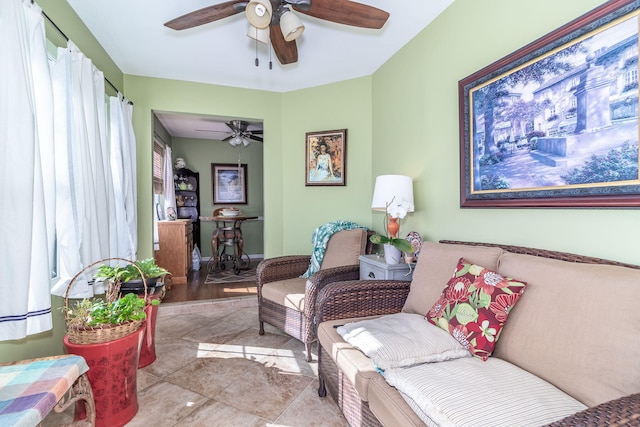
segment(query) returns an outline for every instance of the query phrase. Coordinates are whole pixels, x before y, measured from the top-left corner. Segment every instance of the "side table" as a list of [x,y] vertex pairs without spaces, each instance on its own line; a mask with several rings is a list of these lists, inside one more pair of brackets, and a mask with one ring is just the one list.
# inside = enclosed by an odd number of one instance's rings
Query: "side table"
[[393,264],[387,264],[385,261],[383,256],[373,255],[359,255],[360,265],[360,280],[390,280],[411,281],[415,264],[410,265],[405,263]]

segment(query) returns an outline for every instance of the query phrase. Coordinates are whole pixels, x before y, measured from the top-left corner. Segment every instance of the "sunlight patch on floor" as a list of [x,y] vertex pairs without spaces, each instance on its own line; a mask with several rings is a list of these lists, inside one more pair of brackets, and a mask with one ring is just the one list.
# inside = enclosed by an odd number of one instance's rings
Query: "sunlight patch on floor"
[[[242,359],[259,362],[267,367],[272,367],[277,366],[286,373],[293,374],[301,374],[302,371],[296,362],[296,358],[293,350],[253,346],[224,344],[206,343],[199,343],[197,353],[198,358]],[[283,365],[288,366],[288,368],[284,370]]]
[[256,287],[247,287],[245,288],[224,288],[224,293],[229,293],[227,294],[236,293],[243,293],[254,294],[258,291]]

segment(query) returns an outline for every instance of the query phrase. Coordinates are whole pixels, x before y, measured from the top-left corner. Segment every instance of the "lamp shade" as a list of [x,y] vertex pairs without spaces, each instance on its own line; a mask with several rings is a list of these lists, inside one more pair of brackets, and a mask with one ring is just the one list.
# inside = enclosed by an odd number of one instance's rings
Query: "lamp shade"
[[251,0],[247,5],[245,11],[247,18],[252,25],[258,28],[267,28],[271,22],[272,12],[272,6],[270,0]]
[[292,41],[296,39],[301,35],[305,28],[299,18],[293,13],[287,9],[285,9],[280,18],[280,26],[283,36],[286,41]]
[[250,24],[248,29],[247,36],[262,43],[267,44],[269,41],[269,37],[270,37],[268,28],[258,28]]
[[399,202],[404,201],[410,205],[409,213],[414,211],[413,190],[412,180],[409,176],[397,175],[381,175],[376,178],[373,197],[371,206],[373,210],[385,212],[389,204],[393,201]]

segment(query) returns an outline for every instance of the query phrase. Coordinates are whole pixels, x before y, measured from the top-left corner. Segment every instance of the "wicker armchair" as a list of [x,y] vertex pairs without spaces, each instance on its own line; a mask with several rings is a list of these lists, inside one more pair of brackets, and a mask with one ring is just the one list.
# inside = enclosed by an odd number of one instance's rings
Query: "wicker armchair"
[[[373,245],[369,240],[374,231],[353,233],[357,230],[346,230],[334,234],[329,241],[324,259],[319,271],[307,279],[300,278],[310,265],[310,255],[294,255],[277,257],[263,260],[257,267],[257,287],[259,314],[259,333],[263,336],[265,321],[304,343],[307,361],[312,361],[311,346],[316,339],[315,316],[315,303],[318,292],[328,284],[339,281],[354,280],[359,278],[359,268],[358,255],[363,254],[371,254]],[[354,252],[354,244],[359,246]],[[357,242],[353,239],[358,233]],[[348,253],[341,253],[344,249]]]

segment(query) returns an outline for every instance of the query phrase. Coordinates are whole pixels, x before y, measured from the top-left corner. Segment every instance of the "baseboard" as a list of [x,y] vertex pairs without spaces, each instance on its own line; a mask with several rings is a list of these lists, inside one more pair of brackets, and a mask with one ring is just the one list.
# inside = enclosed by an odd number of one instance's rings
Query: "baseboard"
[[[248,256],[251,260],[264,259],[264,254],[248,254]],[[208,257],[201,257],[201,262],[206,262],[210,261],[212,257],[210,256]]]

